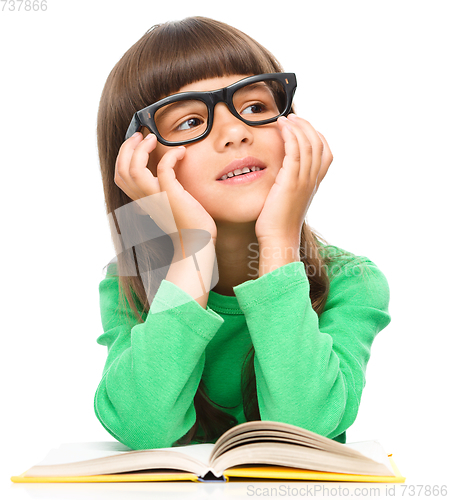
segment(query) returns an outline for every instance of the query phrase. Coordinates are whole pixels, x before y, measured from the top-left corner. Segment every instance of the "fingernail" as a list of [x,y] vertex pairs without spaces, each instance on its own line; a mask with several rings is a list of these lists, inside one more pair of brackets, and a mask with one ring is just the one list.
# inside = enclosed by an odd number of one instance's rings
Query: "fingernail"
[[139,135],[139,132],[135,132],[131,137],[135,137]]
[[155,135],[151,133],[149,134],[145,137],[145,139],[149,139],[153,137],[155,137]]

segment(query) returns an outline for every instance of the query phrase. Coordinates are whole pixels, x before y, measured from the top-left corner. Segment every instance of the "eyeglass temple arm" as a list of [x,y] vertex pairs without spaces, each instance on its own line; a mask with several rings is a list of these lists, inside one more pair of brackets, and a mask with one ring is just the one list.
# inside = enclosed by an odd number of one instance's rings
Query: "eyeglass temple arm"
[[128,128],[125,136],[125,140],[129,139],[142,125],[137,115],[137,113],[135,113]]

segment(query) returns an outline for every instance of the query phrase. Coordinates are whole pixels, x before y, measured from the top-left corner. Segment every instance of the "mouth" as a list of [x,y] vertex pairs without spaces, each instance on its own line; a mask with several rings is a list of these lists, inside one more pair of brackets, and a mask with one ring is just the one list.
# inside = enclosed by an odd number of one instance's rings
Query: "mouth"
[[254,157],[249,156],[244,158],[235,160],[228,165],[218,174],[217,181],[225,182],[231,179],[239,177],[253,177],[253,173],[264,170],[267,168],[265,164],[258,159]]
[[266,168],[265,169],[261,169],[253,171],[238,175],[234,175],[233,177],[229,177],[223,180],[218,180],[224,185],[232,185],[236,186],[237,185],[248,184],[264,176]]

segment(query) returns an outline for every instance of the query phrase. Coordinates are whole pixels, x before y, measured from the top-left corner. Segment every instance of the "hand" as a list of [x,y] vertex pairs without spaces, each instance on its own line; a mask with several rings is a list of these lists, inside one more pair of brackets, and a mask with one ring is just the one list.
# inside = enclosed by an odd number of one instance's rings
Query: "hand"
[[256,235],[260,244],[270,241],[286,241],[299,244],[301,229],[311,202],[333,159],[332,154],[326,140],[323,135],[315,130],[310,123],[291,113],[288,118],[280,117],[277,122],[285,142],[285,155],[282,166],[270,191],[255,226]]
[[[181,233],[181,229],[198,229],[207,231],[211,236],[214,243],[216,242],[217,230],[214,220],[204,208],[191,194],[186,191],[176,178],[174,167],[186,154],[186,148],[183,146],[171,148],[163,155],[157,166],[157,177],[155,177],[147,167],[150,153],[154,150],[157,144],[157,140],[155,134],[149,134],[142,140],[143,135],[139,132],[123,143],[117,156],[114,181],[119,188],[130,198],[136,202],[142,210],[150,216],[158,226],[176,242]],[[171,210],[164,210],[162,202],[156,203],[156,198],[150,195],[166,192]],[[176,226],[173,226],[173,218]],[[177,230],[179,234],[175,234]]]

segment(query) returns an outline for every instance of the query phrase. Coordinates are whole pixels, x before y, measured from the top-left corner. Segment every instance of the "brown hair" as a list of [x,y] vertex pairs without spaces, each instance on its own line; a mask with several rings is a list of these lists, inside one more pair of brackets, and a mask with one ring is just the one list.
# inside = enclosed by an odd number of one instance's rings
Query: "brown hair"
[[[256,74],[276,72],[283,72],[281,65],[270,52],[246,34],[224,23],[204,17],[190,17],[183,20],[154,26],[124,54],[108,76],[99,104],[97,130],[99,156],[107,213],[113,216],[109,218],[115,248],[117,252],[118,275],[120,286],[120,301],[127,301],[138,321],[143,322],[162,279],[162,274],[156,279],[157,271],[172,261],[155,239],[141,243],[139,250],[140,259],[138,269],[144,264],[147,270],[153,270],[151,282],[147,284],[147,294],[140,271],[134,277],[125,272],[138,260],[134,248],[122,253],[118,235],[120,228],[111,226],[116,220],[115,210],[133,201],[114,182],[115,162],[131,118],[135,112],[162,98],[175,92],[184,85],[203,79],[238,74]],[[300,258],[304,265],[309,280],[311,305],[318,316],[323,311],[329,290],[329,278],[326,271],[330,258],[320,252],[321,244],[316,233],[304,222],[301,232]],[[192,440],[205,441],[214,440],[238,421],[220,408],[208,397],[205,382],[201,379],[194,401],[196,413],[196,422],[188,433],[173,445],[189,444]],[[247,421],[260,419],[257,397],[254,367],[254,347],[252,346],[242,367],[242,392],[244,411]],[[139,225],[140,217],[135,217],[126,224],[132,224],[135,232],[144,231]],[[321,242],[328,243],[320,236]],[[199,436],[201,428],[204,435]]]

